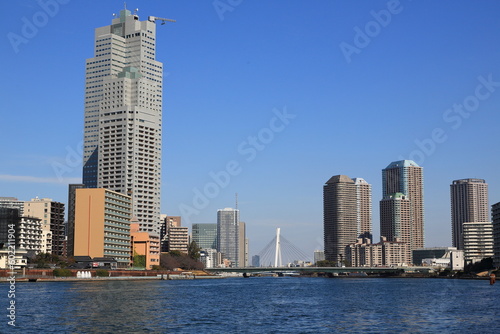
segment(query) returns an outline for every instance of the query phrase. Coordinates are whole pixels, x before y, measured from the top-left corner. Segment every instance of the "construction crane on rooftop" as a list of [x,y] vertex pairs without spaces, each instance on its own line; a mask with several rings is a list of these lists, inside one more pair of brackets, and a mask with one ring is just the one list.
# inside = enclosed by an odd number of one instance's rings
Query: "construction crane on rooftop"
[[176,22],[176,20],[163,18],[152,16],[148,16],[148,21],[153,22],[158,21],[162,21],[161,25],[163,25],[167,22]]

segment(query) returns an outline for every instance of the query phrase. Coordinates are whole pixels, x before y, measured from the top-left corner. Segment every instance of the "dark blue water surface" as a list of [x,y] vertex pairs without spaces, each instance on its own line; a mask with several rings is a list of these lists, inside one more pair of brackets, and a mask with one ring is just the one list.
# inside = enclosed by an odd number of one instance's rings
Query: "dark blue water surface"
[[464,333],[497,332],[500,327],[500,283],[490,286],[488,281],[439,279],[325,278],[234,278],[203,280],[151,281],[107,281],[28,283],[16,283],[16,328],[7,325],[8,284],[0,283],[1,320],[0,332],[37,333],[287,333],[335,333],[339,332],[374,333],[432,333],[445,332]]

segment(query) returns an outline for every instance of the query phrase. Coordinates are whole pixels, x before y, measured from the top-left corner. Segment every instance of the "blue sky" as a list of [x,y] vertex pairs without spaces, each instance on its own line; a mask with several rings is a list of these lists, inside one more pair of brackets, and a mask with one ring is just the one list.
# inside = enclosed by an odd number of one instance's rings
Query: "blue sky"
[[[162,213],[184,216],[183,224],[216,222],[216,209],[234,206],[237,192],[242,221],[246,221],[251,256],[261,251],[273,237],[277,226],[289,241],[308,253],[322,248],[323,223],[322,186],[331,176],[339,174],[365,178],[373,187],[373,226],[376,239],[379,235],[379,201],[381,197],[381,171],[392,161],[411,158],[424,167],[425,189],[425,246],[451,246],[449,185],[455,178],[484,178],[489,185],[490,205],[500,201],[498,111],[500,104],[500,21],[498,15],[500,4],[496,1],[286,1],[212,1],[127,1],[128,9],[138,8],[141,21],[150,15],[178,20],[157,28],[157,59],[164,63],[164,115]],[[21,0],[4,4],[4,15],[0,24],[3,71],[1,109],[1,129],[0,196],[13,196],[25,201],[36,196],[67,202],[67,183],[80,182],[85,58],[93,57],[93,36],[95,28],[111,24],[112,14],[123,8],[123,1],[98,1],[60,0],[45,9],[35,0]],[[213,175],[219,175],[219,183],[214,182]],[[26,28],[34,23],[36,30]]]

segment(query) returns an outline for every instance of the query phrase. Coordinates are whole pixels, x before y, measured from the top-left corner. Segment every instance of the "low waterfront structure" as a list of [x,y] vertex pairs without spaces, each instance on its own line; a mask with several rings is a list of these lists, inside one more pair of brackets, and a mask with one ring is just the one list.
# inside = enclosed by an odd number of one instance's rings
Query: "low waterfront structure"
[[458,249],[455,247],[429,247],[425,248],[416,249],[412,251],[414,263],[414,265],[421,266],[423,259],[438,258],[449,257],[449,253],[452,251],[456,251]]
[[[27,251],[23,249],[16,249],[15,253],[12,257],[11,251],[7,248],[2,248],[0,251],[0,269],[11,269],[10,265],[13,265],[13,269],[21,269],[27,267]],[[10,254],[10,259],[8,258]]]
[[450,267],[450,259],[448,258],[426,258],[422,260],[422,265],[437,268],[446,268]]
[[464,251],[462,250],[454,250],[450,251],[450,268],[453,270],[463,270],[464,268]]

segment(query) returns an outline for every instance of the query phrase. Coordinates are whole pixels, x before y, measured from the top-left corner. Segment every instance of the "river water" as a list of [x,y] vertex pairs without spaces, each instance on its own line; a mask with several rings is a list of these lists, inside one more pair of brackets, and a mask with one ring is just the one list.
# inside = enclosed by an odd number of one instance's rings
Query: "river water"
[[3,314],[0,333],[258,333],[341,333],[345,332],[364,333],[474,333],[498,331],[500,320],[500,283],[490,286],[488,281],[478,280],[376,278],[333,278],[268,277],[264,278],[239,278],[160,281],[109,281],[16,283],[15,301],[16,311],[15,328],[8,325],[8,284],[0,284],[0,301]]

